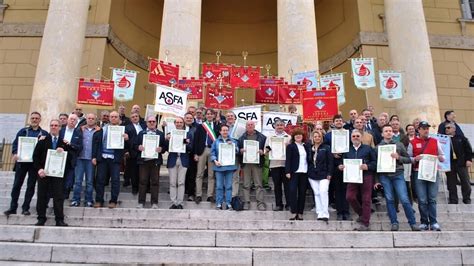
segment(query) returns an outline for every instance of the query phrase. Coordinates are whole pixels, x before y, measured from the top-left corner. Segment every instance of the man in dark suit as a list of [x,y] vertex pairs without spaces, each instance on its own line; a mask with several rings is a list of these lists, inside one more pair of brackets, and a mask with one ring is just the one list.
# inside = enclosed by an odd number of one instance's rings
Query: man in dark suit
[[67,145],[59,135],[60,126],[60,122],[57,118],[50,121],[50,132],[48,135],[41,137],[35,148],[33,155],[34,167],[39,176],[38,180],[37,203],[38,222],[34,225],[43,226],[46,222],[46,211],[50,194],[53,198],[53,204],[56,222],[56,226],[68,226],[64,221],[63,204],[64,204],[63,183],[63,178],[47,176],[44,169],[48,150],[51,149],[61,152],[65,151]]
[[114,208],[117,206],[118,198],[120,191],[120,165],[123,159],[124,153],[128,145],[129,136],[126,133],[122,135],[125,142],[123,149],[107,149],[107,134],[110,126],[120,126],[120,120],[118,112],[114,111],[110,113],[110,124],[100,130],[95,132],[93,136],[92,163],[97,166],[96,195],[96,201],[94,204],[94,208],[98,208],[103,207],[104,201],[104,192],[105,182],[110,172],[111,184],[111,199],[108,205],[109,208]]
[[68,152],[68,162],[66,166],[64,181],[64,198],[68,200],[70,192],[72,190],[74,183],[74,171],[78,155],[82,149],[82,132],[80,128],[76,128],[75,125],[77,124],[78,118],[76,114],[70,114],[68,118],[67,125],[59,131],[59,135],[61,139],[64,144],[64,150]]
[[208,178],[207,201],[214,202],[215,180],[214,173],[212,169],[214,163],[210,159],[210,153],[212,144],[219,135],[220,130],[220,126],[215,120],[216,112],[212,109],[206,109],[206,121],[197,125],[194,137],[194,145],[193,147],[194,159],[197,163],[196,188],[196,196],[195,201],[198,205],[202,200],[202,185],[206,164],[207,162],[208,174]]
[[[137,152],[130,144],[127,150],[126,149],[125,158],[126,158],[124,176],[124,181],[123,186],[126,187],[132,184],[132,193],[137,195],[139,187],[139,171],[137,163]],[[130,122],[125,128],[125,132],[129,137],[129,142],[133,144],[135,139],[141,131],[147,128],[146,123],[141,121],[140,120],[140,116],[138,112],[130,114]]]

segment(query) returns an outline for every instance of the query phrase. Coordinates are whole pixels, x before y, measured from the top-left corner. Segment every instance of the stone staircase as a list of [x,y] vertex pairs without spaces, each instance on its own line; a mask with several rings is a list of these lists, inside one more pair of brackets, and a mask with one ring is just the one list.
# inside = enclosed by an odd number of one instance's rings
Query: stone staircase
[[[214,203],[204,202],[198,205],[193,202],[185,202],[183,210],[169,210],[167,170],[162,167],[159,209],[136,209],[137,198],[126,189],[121,192],[119,208],[113,209],[101,208],[65,207],[66,221],[70,227],[35,227],[36,217],[34,208],[36,200],[32,202],[32,216],[14,215],[7,217],[0,214],[0,264],[10,264],[14,262],[42,264],[67,263],[85,264],[199,264],[312,265],[343,264],[364,265],[397,264],[401,265],[412,264],[446,265],[451,264],[474,264],[474,205],[447,205],[444,186],[440,186],[438,210],[438,218],[443,228],[443,232],[410,232],[403,211],[399,212],[400,232],[390,232],[390,224],[385,212],[385,204],[379,205],[371,217],[371,232],[355,232],[356,223],[351,221],[335,221],[335,213],[331,213],[331,219],[328,223],[317,221],[314,213],[310,212],[312,201],[309,192],[304,221],[289,221],[290,213],[270,211],[274,202],[273,191],[266,192],[267,211],[257,211],[254,203],[251,210],[239,212],[214,209]],[[8,208],[13,177],[13,172],[0,172],[0,207],[2,211]],[[55,224],[52,215],[46,225]],[[23,197],[22,193],[19,203],[21,207]],[[69,200],[64,204],[69,207]]]

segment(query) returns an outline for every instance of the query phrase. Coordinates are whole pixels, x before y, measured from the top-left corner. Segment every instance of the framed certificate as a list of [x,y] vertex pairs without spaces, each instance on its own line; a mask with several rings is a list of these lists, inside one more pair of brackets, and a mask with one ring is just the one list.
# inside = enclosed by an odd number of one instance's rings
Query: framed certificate
[[330,132],[332,132],[331,145],[331,152],[334,153],[345,153],[349,151],[349,130],[342,129],[340,130],[334,130]]
[[158,157],[158,152],[156,152],[156,148],[159,147],[160,136],[159,135],[151,134],[144,134],[143,137],[143,141],[142,145],[145,149],[141,152],[141,156],[142,158],[151,159],[157,159]]
[[172,130],[175,130],[176,128],[174,123],[176,119],[175,117],[164,117],[163,120],[164,121],[166,122],[166,127],[164,127],[165,129],[165,135],[172,132]]
[[245,133],[246,129],[246,122],[248,121],[240,118],[237,118],[236,122],[235,122],[231,132],[230,137],[234,139],[238,139]]
[[403,164],[404,168],[404,178],[406,182],[410,182],[411,181],[412,165],[413,164]]
[[389,144],[391,145],[386,145],[378,146],[377,161],[377,173],[395,173],[396,169],[396,159],[391,157],[391,153],[396,153],[396,145],[394,144]]
[[436,182],[437,173],[438,167],[438,157],[433,155],[423,154],[422,153],[422,158],[419,162],[418,174],[418,178],[419,180],[423,180],[431,182]]
[[243,163],[250,164],[259,164],[260,162],[259,149],[259,142],[254,140],[244,140],[244,146],[245,151],[243,154]]
[[46,176],[63,178],[65,173],[65,169],[67,156],[68,152],[65,151],[61,152],[56,152],[58,151],[52,149],[48,149],[45,166],[44,170],[46,175]]
[[18,162],[33,162],[33,153],[36,145],[38,141],[38,138],[32,137],[19,137],[18,140],[18,151],[17,149]]
[[230,143],[219,143],[218,150],[218,161],[220,162],[222,166],[228,166],[235,165],[235,156],[236,150],[235,145],[234,143],[228,144]]
[[169,152],[181,153],[185,153],[186,151],[186,145],[184,141],[186,137],[186,130],[181,130],[175,129],[171,131],[171,133],[169,145]]
[[123,136],[125,132],[125,127],[123,126],[108,126],[107,129],[107,141],[106,145],[107,149],[124,149],[124,138]]
[[269,159],[272,160],[286,160],[286,150],[285,139],[282,137],[270,137],[269,141],[269,145],[271,149],[269,155]]
[[346,183],[358,183],[362,184],[363,182],[363,171],[359,168],[362,164],[362,159],[344,159],[343,162],[344,167],[343,176],[343,182]]

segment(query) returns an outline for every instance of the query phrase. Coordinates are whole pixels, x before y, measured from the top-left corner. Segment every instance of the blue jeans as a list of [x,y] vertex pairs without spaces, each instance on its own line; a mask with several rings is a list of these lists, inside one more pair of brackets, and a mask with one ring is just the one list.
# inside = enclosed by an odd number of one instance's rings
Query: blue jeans
[[412,206],[411,205],[409,199],[403,172],[395,176],[389,176],[381,174],[379,178],[383,187],[386,201],[387,209],[391,224],[398,224],[397,213],[395,207],[394,200],[395,192],[398,197],[403,207],[407,220],[410,225],[415,225],[416,221]]
[[77,202],[79,203],[81,199],[82,185],[83,178],[85,173],[85,178],[86,186],[85,195],[84,197],[86,202],[93,202],[93,186],[94,166],[90,159],[78,159],[75,170],[75,181],[74,188],[73,201]]
[[[436,182],[432,182],[423,180],[416,179],[416,189],[418,200],[419,209],[420,215],[420,220],[421,224],[432,225],[438,222],[436,218],[437,214],[437,198],[439,182],[439,174],[436,179]],[[418,172],[414,172],[414,173],[417,178]]]
[[227,205],[231,205],[232,193],[232,182],[233,178],[234,170],[229,170],[227,171],[215,171],[216,183],[216,204],[222,204],[224,201],[224,186],[225,188],[225,201]]
[[103,204],[104,202],[104,191],[105,181],[108,177],[108,173],[110,173],[111,187],[111,198],[110,203],[117,203],[118,197],[120,190],[120,163],[115,163],[113,159],[102,159],[102,161],[98,162],[97,170],[96,191],[96,202]]
[[65,170],[65,174],[63,180],[63,187],[64,199],[69,199],[69,196],[70,192],[73,188],[75,176],[75,169],[68,166],[66,166]]

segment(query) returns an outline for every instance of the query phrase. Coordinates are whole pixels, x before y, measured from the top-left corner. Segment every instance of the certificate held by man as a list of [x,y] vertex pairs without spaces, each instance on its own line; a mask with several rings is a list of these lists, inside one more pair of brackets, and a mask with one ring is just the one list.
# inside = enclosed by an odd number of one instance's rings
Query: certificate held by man
[[378,146],[377,159],[377,173],[395,173],[396,169],[396,159],[392,157],[392,153],[396,153],[396,145],[392,144],[388,145],[386,145]]
[[159,146],[160,137],[159,135],[151,134],[144,134],[143,137],[143,141],[142,145],[144,149],[141,154],[142,159],[143,158],[150,159],[157,159],[159,155],[157,151],[156,150]]
[[339,130],[335,130],[331,131],[332,136],[331,139],[331,152],[336,154],[337,153],[344,153],[349,152],[349,130],[341,129]]
[[186,130],[181,130],[175,129],[171,131],[170,141],[169,148],[169,152],[181,153],[185,153],[186,151],[186,146],[185,142],[186,136]]
[[235,158],[236,148],[234,143],[219,143],[218,150],[218,161],[220,162],[221,166],[228,166],[235,165]]
[[18,140],[18,162],[33,162],[33,153],[36,145],[38,141],[38,139],[34,137],[19,137]]
[[344,167],[343,176],[343,182],[346,183],[363,183],[363,171],[361,170],[362,160],[363,159],[344,159],[343,162]]
[[64,151],[60,152],[57,151],[52,149],[48,149],[44,171],[46,176],[63,178],[64,177],[66,162],[68,152]]
[[234,139],[238,139],[245,133],[246,129],[246,124],[247,120],[241,118],[237,118],[237,119],[232,130],[230,137]]
[[244,147],[243,159],[243,163],[250,164],[259,164],[260,162],[259,149],[259,142],[254,140],[244,140],[244,144],[243,149]]
[[419,180],[423,180],[431,182],[436,182],[438,166],[438,157],[433,155],[425,154],[421,154],[422,158],[419,162],[418,174],[418,178]]
[[107,141],[106,145],[107,149],[124,149],[124,139],[125,127],[123,126],[112,126],[112,125],[107,127]]
[[272,160],[285,160],[286,158],[286,150],[285,139],[281,137],[270,137],[269,142],[270,149],[269,159]]

